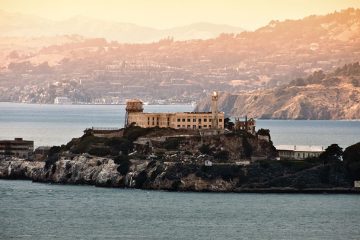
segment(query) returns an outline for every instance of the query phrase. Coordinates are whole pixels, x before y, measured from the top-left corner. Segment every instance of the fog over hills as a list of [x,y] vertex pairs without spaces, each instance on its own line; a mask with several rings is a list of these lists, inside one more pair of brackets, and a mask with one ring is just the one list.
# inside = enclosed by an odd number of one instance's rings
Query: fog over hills
[[115,40],[120,42],[137,43],[150,42],[157,41],[164,38],[171,37],[177,40],[202,39],[207,39],[216,37],[222,33],[239,33],[243,31],[242,28],[225,25],[206,23],[196,23],[184,26],[165,29],[158,29],[136,25],[137,24],[100,20],[82,16],[76,16],[63,21],[54,21],[30,15],[15,13],[10,13],[0,10],[0,36],[15,37],[32,37],[62,35],[80,35],[89,38],[105,38],[108,40]]

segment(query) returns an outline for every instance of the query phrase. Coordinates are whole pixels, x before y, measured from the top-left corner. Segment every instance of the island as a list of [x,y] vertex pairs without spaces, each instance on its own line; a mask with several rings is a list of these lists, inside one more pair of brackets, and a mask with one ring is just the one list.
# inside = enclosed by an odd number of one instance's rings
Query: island
[[66,144],[49,148],[38,149],[32,154],[33,142],[18,138],[13,141],[0,141],[0,151],[8,155],[0,159],[0,179],[27,179],[37,182],[45,182],[67,184],[86,184],[105,187],[134,188],[144,189],[178,191],[241,192],[311,192],[360,193],[360,142],[343,150],[336,143],[315,154],[307,153],[305,158],[292,158],[280,153],[273,145],[269,129],[255,130],[256,121],[251,118],[244,121],[237,119],[233,122],[217,109],[218,95],[215,91],[211,97],[211,112],[143,113],[143,102],[137,99],[127,101],[124,129],[90,128],[85,130],[83,136],[73,139]]
[[126,128],[115,130],[87,129],[80,138],[76,138],[65,145],[51,147],[47,153],[44,161],[25,160],[14,157],[0,160],[0,179],[27,179],[37,182],[45,182],[67,184],[85,184],[106,187],[133,188],[158,190],[181,191],[240,192],[318,192],[359,193],[359,188],[354,188],[354,181],[359,179],[360,166],[359,155],[360,143],[348,147],[344,152],[334,145],[330,146],[318,157],[309,158],[304,160],[276,160],[277,153],[271,141],[270,132],[263,129],[258,130],[254,135],[244,130],[231,131],[213,135],[206,135],[194,130],[165,128],[143,128],[132,125]]

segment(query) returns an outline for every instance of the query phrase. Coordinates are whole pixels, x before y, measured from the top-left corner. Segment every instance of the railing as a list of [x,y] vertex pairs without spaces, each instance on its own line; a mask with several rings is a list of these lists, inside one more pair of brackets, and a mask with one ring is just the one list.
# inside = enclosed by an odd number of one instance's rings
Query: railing
[[118,128],[104,127],[92,127],[91,130],[106,131],[110,131],[121,130]]

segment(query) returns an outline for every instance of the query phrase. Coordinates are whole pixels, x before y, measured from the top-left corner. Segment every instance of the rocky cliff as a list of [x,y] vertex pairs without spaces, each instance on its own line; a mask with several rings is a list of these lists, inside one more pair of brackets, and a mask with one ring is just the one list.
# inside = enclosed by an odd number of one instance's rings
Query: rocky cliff
[[246,166],[231,164],[217,164],[209,166],[181,163],[168,163],[160,161],[139,161],[133,160],[127,173],[119,173],[120,164],[116,164],[113,159],[81,155],[71,159],[62,158],[54,164],[47,168],[43,162],[33,162],[21,160],[0,161],[0,179],[28,179],[39,182],[46,182],[66,184],[86,184],[107,187],[134,188],[160,190],[183,191],[241,192],[258,191],[296,191],[309,189],[323,191],[352,191],[352,182],[348,177],[344,168],[340,165],[322,165],[306,162],[296,162],[258,161]]
[[[304,79],[297,79],[286,85],[264,90],[260,90],[235,94],[227,93],[221,93],[219,99],[219,109],[228,115],[233,116],[244,116],[246,115],[257,118],[272,119],[360,119],[360,67],[358,63],[346,65],[332,73],[326,75],[321,72],[317,72]],[[210,108],[210,99],[203,99],[196,108],[195,111],[208,111]]]

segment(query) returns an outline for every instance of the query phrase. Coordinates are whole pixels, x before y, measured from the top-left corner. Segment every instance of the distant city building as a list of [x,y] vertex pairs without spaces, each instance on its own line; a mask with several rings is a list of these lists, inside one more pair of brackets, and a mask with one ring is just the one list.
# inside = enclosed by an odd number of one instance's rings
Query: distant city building
[[54,100],[54,104],[72,104],[72,101],[67,97],[56,97]]
[[300,146],[294,145],[296,146],[290,145],[277,145],[279,146],[275,146],[278,152],[280,160],[285,159],[290,159],[301,160],[305,159],[309,157],[318,157],[323,151],[324,153],[324,148],[320,146]]
[[13,156],[21,158],[31,159],[33,155],[34,147],[34,142],[32,141],[23,140],[22,138],[16,138],[13,140],[0,140],[0,155],[5,156]]
[[125,126],[129,126],[131,123],[144,128],[155,127],[167,128],[182,129],[224,129],[224,112],[217,112],[217,92],[212,97],[213,102],[212,105],[212,112],[186,112],[164,113],[143,113],[143,102],[137,99],[129,100],[127,102],[126,109]]

